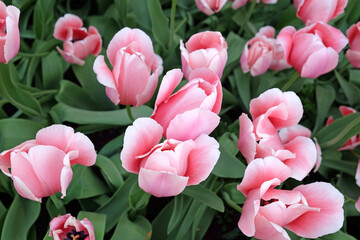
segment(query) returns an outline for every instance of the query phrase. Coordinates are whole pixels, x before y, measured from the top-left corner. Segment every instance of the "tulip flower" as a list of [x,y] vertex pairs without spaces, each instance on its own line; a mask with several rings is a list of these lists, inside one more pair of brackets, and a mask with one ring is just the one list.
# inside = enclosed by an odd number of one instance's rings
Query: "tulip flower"
[[227,55],[227,50],[228,46],[225,40],[222,36],[220,32],[206,31],[192,35],[190,39],[186,42],[185,47],[181,39],[180,42],[181,58],[182,66],[182,70],[186,79],[189,79],[191,71],[195,69],[204,67],[209,69],[213,71],[221,78],[228,56]]
[[349,42],[350,49],[346,52],[346,56],[351,64],[353,66],[356,68],[360,68],[360,22],[357,23],[352,25],[346,32]]
[[50,224],[50,231],[49,236],[52,236],[56,240],[95,240],[95,236],[94,227],[92,223],[86,218],[79,220],[72,216],[68,212],[68,214],[53,218]]
[[[3,151],[0,155],[0,168],[2,172],[13,180],[15,188],[20,195],[31,200],[41,202],[42,197],[47,197],[59,191],[62,193],[62,197],[66,197],[66,190],[72,179],[72,171],[71,166],[75,164],[81,164],[86,166],[90,166],[94,164],[96,160],[96,154],[93,143],[82,133],[74,133],[73,128],[62,125],[53,125],[43,129],[38,132],[35,139],[27,141],[9,150]],[[8,169],[11,168],[11,173]]]
[[227,1],[228,0],[195,0],[197,7],[200,11],[208,15],[211,15],[215,13],[216,12],[220,11]]
[[98,81],[106,87],[106,93],[109,98],[114,104],[131,105],[137,107],[142,105],[149,101],[153,95],[157,86],[159,76],[162,72],[162,59],[154,53],[152,42],[148,35],[139,29],[131,29],[126,27],[121,30],[113,37],[108,46],[107,51],[107,56],[113,69],[111,71],[106,64],[102,55],[98,56],[94,62],[93,69],[97,76]]
[[19,50],[20,46],[20,37],[18,23],[19,21],[20,11],[17,7],[13,6],[6,6],[1,0],[0,5],[0,21],[1,25],[0,36],[0,63],[7,63],[16,56]]
[[339,15],[344,12],[344,8],[345,8],[349,0],[330,0],[326,1],[310,0],[294,0],[294,5],[297,13],[297,17],[299,18],[307,25],[318,22],[322,22],[327,23],[332,19],[336,18]]
[[[232,7],[233,9],[237,9],[245,5],[248,1],[252,2],[252,0],[230,0],[228,1],[233,1]],[[262,3],[267,4],[273,4],[277,3],[277,0],[261,0]],[[257,3],[260,3],[260,0],[256,0]]]
[[181,141],[169,138],[162,143],[158,143],[162,137],[163,129],[157,122],[150,118],[139,118],[134,121],[133,125],[127,128],[125,133],[123,150],[120,157],[124,169],[133,173],[139,174],[139,186],[145,191],[157,197],[165,197],[179,195],[188,185],[196,185],[203,181],[209,176],[219,157],[219,145],[215,139],[205,134],[202,134],[194,140]]
[[100,35],[98,31],[94,26],[90,26],[88,31],[83,27],[83,23],[81,19],[77,16],[72,14],[65,14],[64,16],[59,18],[55,24],[54,32],[53,34],[54,38],[58,39],[63,41],[63,51],[58,46],[57,49],[67,62],[75,64],[82,65],[85,63],[84,59],[91,54],[96,56],[100,53],[102,46],[102,40]]
[[[164,137],[169,138],[169,134],[174,138],[181,141],[196,138],[202,133],[210,134],[219,123],[219,119],[217,115],[220,111],[222,99],[222,89],[220,81],[217,75],[211,70],[204,68],[193,70],[189,78],[191,80],[175,93],[171,94],[180,82],[183,75],[180,69],[175,69],[170,71],[165,75],[161,84],[155,104],[155,108],[151,117],[159,123],[164,128]],[[189,130],[187,131],[179,131],[179,128]]]

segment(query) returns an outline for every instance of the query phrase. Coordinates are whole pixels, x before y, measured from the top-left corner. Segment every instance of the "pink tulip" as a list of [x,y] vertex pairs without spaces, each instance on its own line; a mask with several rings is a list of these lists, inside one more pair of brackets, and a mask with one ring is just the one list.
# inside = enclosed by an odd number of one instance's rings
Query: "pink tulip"
[[70,214],[66,214],[58,217],[53,218],[50,224],[50,231],[49,236],[53,236],[54,240],[73,239],[90,240],[95,240],[95,234],[93,224],[86,218],[80,221],[74,217]]
[[211,70],[204,68],[199,68],[191,72],[188,83],[183,86],[179,91],[171,95],[173,91],[181,81],[183,75],[180,69],[175,69],[168,72],[164,77],[159,90],[155,105],[154,111],[151,117],[159,123],[164,130],[164,137],[169,138],[173,138],[182,141],[196,138],[203,133],[210,134],[216,127],[219,123],[219,118],[217,115],[220,111],[222,99],[222,89],[220,81],[217,75]]
[[[237,9],[245,5],[248,1],[252,2],[252,0],[230,0],[228,1],[233,1],[232,7],[233,9]],[[262,3],[267,4],[273,4],[277,3],[277,0],[261,0]],[[260,3],[260,0],[256,0],[257,3]]]
[[297,17],[299,18],[307,25],[318,22],[322,22],[327,23],[332,19],[336,18],[339,15],[344,12],[344,8],[345,8],[349,0],[331,0],[327,1],[309,0],[294,0],[294,5],[297,12]]
[[[356,181],[356,183],[360,188],[360,161],[359,159],[358,163],[355,177]],[[359,211],[360,213],[360,196],[355,204],[355,206],[358,212]]]
[[[74,133],[73,128],[62,125],[53,125],[40,130],[37,134],[35,140],[30,140],[19,145],[9,150],[3,151],[0,155],[0,166],[3,173],[12,178],[15,188],[22,197],[41,202],[41,198],[51,195],[59,191],[62,193],[62,197],[66,196],[66,190],[72,179],[72,171],[71,166],[75,164],[81,164],[86,166],[90,166],[94,164],[96,160],[96,154],[93,143],[82,133]],[[11,173],[8,169],[11,168]]]
[[238,188],[246,197],[238,225],[241,231],[247,236],[262,239],[290,239],[283,227],[288,229],[301,237],[312,238],[316,238],[326,234],[333,233],[339,230],[342,226],[344,219],[344,213],[342,208],[344,203],[344,198],[340,192],[329,183],[318,182],[306,185],[301,185],[295,188],[291,191],[287,190],[273,189],[288,177],[288,172],[286,167],[276,158],[269,157],[264,159],[257,159],[250,163],[245,172],[243,180]]
[[20,37],[18,23],[19,21],[20,11],[17,7],[13,6],[7,6],[2,2],[0,2],[0,21],[1,25],[0,36],[0,63],[7,63],[16,56],[19,50],[20,46]]
[[220,11],[227,1],[228,0],[195,0],[197,7],[200,11],[208,15],[211,15],[215,13],[216,12]]
[[221,78],[228,57],[227,54],[227,50],[228,46],[225,40],[222,36],[220,32],[206,31],[192,35],[190,39],[185,44],[185,47],[181,39],[180,42],[181,58],[182,66],[182,70],[186,79],[189,79],[191,71],[195,69],[204,67],[209,69],[213,71]]
[[[355,135],[353,136],[339,148],[339,151],[348,150],[352,150],[356,148],[356,147],[360,145],[360,135]],[[356,112],[356,110],[350,107],[344,106],[340,106],[339,109],[343,117]],[[326,125],[327,125],[331,124],[334,120],[332,116],[330,116],[326,123]]]
[[286,27],[283,31],[280,32],[278,38],[286,45],[285,54],[288,58],[287,61],[292,66],[300,73],[301,77],[312,78],[316,78],[321,75],[331,71],[338,65],[338,53],[345,47],[348,42],[347,38],[343,35],[341,31],[323,22],[318,22],[301,29],[295,32],[293,27]]
[[286,62],[284,51],[282,44],[274,39],[275,29],[270,26],[265,26],[260,29],[256,36],[247,42],[244,48],[240,61],[241,66],[244,73],[250,72],[252,76],[260,75],[266,72],[269,68],[273,70],[280,70],[291,67]]
[[101,55],[96,58],[93,68],[97,76],[98,81],[106,87],[106,93],[109,98],[114,104],[131,105],[137,107],[142,105],[149,101],[153,95],[157,86],[159,76],[162,72],[162,59],[154,53],[152,42],[148,35],[139,29],[132,29],[125,27],[116,34],[109,43],[107,50],[107,56],[113,68],[111,72],[104,60],[104,56]]
[[350,49],[346,52],[346,56],[351,64],[356,68],[360,68],[360,22],[357,23],[352,25],[346,32],[349,42]]
[[90,26],[88,31],[83,27],[83,23],[81,19],[77,16],[72,14],[65,14],[64,17],[60,17],[55,24],[54,32],[53,34],[54,38],[58,39],[63,41],[63,51],[58,46],[57,49],[67,62],[74,64],[82,65],[85,63],[84,59],[91,54],[96,56],[100,53],[102,46],[102,40],[100,35],[98,31],[94,26]]
[[209,176],[219,157],[220,153],[218,149],[219,145],[215,139],[203,134],[193,140],[180,141],[172,139],[168,139],[158,145],[158,143],[162,136],[162,127],[157,122],[150,118],[139,118],[134,121],[133,125],[128,127],[125,133],[124,141],[124,145],[121,156],[122,165],[127,171],[139,174],[139,186],[145,191],[157,197],[161,197],[174,196],[179,194],[184,190],[186,186],[198,184],[203,181]]

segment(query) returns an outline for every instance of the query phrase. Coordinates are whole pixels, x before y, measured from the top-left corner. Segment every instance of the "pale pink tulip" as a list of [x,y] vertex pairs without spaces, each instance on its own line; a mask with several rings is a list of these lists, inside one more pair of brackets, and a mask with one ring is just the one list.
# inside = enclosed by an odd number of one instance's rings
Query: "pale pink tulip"
[[53,236],[54,240],[73,239],[95,240],[95,234],[93,224],[86,218],[79,220],[69,214],[68,214],[53,218],[50,224],[50,229],[49,236]]
[[307,25],[318,22],[323,22],[328,23],[330,20],[335,18],[339,15],[344,12],[344,8],[345,8],[349,0],[330,0],[326,1],[310,0],[294,0],[294,5],[297,12],[297,17],[299,18]]
[[171,94],[180,82],[183,75],[180,69],[175,69],[168,72],[164,77],[159,90],[155,105],[154,111],[151,117],[159,123],[165,131],[163,133],[166,138],[173,138],[182,141],[197,138],[201,133],[209,134],[214,130],[219,123],[219,118],[217,115],[220,111],[222,99],[222,90],[220,81],[217,75],[211,70],[203,68],[193,70],[189,78],[190,81],[186,84],[178,91],[171,95]]
[[[360,145],[360,135],[355,135],[353,136],[339,148],[339,151],[348,150],[352,150],[356,148],[356,147]],[[340,106],[339,109],[343,117],[356,112],[356,110],[350,107],[344,106]],[[326,125],[327,125],[331,124],[334,120],[332,116],[330,116],[326,123]]]
[[[340,30],[322,22],[318,22],[310,25],[295,32],[295,34],[292,27],[285,28],[285,31],[281,32],[280,38],[283,42],[287,42],[285,53],[288,57],[287,61],[292,66],[300,73],[301,77],[312,78],[316,78],[321,75],[331,71],[338,65],[338,53],[345,47],[348,42],[348,40]],[[292,46],[289,52],[290,46]]]
[[97,76],[98,81],[106,87],[106,93],[109,98],[114,104],[131,105],[137,107],[142,105],[149,101],[153,95],[157,86],[159,75],[163,72],[162,59],[154,53],[152,42],[148,35],[139,29],[132,29],[125,27],[118,32],[112,39],[109,44],[107,50],[107,56],[112,66],[112,70],[110,70],[104,60],[104,56],[101,55],[97,57],[94,63],[93,69]]
[[[316,238],[326,234],[333,233],[339,230],[342,226],[344,219],[344,213],[342,208],[344,203],[344,198],[340,192],[329,183],[318,182],[306,185],[300,185],[291,191],[287,190],[273,189],[288,177],[289,172],[286,166],[277,159],[272,157],[262,159],[256,159],[250,163],[245,172],[243,180],[238,188],[246,197],[238,225],[241,231],[247,236],[262,239],[290,239],[283,227],[292,231],[302,237]],[[323,200],[326,195],[326,201]]]
[[277,131],[285,127],[296,125],[300,120],[303,114],[303,107],[300,99],[295,93],[290,91],[286,92],[283,92],[277,88],[273,88],[266,91],[259,96],[260,97],[255,98],[250,101],[250,111],[254,124],[254,130],[258,138],[259,137],[267,137],[277,133]]
[[[245,5],[248,1],[252,2],[252,0],[230,0],[228,1],[233,1],[232,7],[233,9],[237,9]],[[277,3],[277,0],[261,0],[262,3],[267,4],[273,4]],[[260,0],[256,0],[257,3],[260,3]]]
[[123,149],[121,153],[121,159],[123,166],[127,171],[139,174],[139,186],[145,191],[157,197],[161,197],[174,196],[179,194],[184,190],[186,186],[198,184],[203,181],[209,176],[219,157],[220,153],[218,149],[219,145],[215,139],[203,134],[193,140],[180,141],[172,139],[167,139],[162,143],[158,144],[162,136],[162,127],[154,120],[150,118],[139,118],[134,121],[133,126],[128,127],[125,133]]
[[20,11],[17,7],[13,6],[6,6],[1,0],[0,5],[0,27],[1,25],[0,32],[0,63],[7,63],[16,56],[19,50],[20,46],[20,37],[18,23],[19,21]]
[[[73,128],[62,125],[54,125],[40,130],[36,135],[36,139],[27,141],[9,150],[3,151],[0,155],[0,166],[3,173],[12,178],[15,188],[22,197],[41,202],[41,198],[51,195],[59,191],[62,193],[62,197],[66,196],[66,190],[72,179],[72,171],[71,166],[75,164],[81,164],[86,166],[90,166],[94,164],[96,160],[96,154],[93,143],[82,133],[74,133]],[[11,173],[8,169],[11,168]]]
[[185,47],[181,39],[180,42],[181,58],[182,66],[182,70],[186,79],[189,79],[191,72],[195,69],[204,67],[209,69],[213,71],[221,78],[228,57],[227,54],[227,44],[220,32],[206,31],[192,35],[190,39],[186,42]]
[[94,26],[90,26],[88,31],[83,27],[83,23],[81,19],[77,16],[72,14],[65,14],[64,16],[59,18],[55,24],[54,32],[53,34],[54,38],[58,39],[63,41],[63,51],[58,46],[57,49],[67,62],[75,64],[82,65],[85,63],[84,59],[91,54],[96,56],[100,53],[102,46],[102,40],[100,35],[98,31]]
[[200,11],[208,15],[211,15],[221,10],[221,9],[225,4],[228,1],[226,0],[195,0],[197,7]]
[[[360,188],[360,160],[358,160],[358,163],[355,177],[356,181],[356,183]],[[355,204],[356,209],[360,212],[360,196]]]
[[346,56],[351,64],[353,66],[356,68],[360,68],[360,22],[357,23],[352,25],[346,32],[349,42],[350,49],[346,52]]
[[265,26],[260,29],[256,36],[247,42],[244,48],[240,61],[241,66],[244,73],[250,72],[252,76],[260,75],[266,72],[269,68],[273,70],[280,70],[291,67],[291,66],[287,64],[285,57],[283,46],[281,42],[278,43],[274,37],[275,33],[275,29],[270,26]]

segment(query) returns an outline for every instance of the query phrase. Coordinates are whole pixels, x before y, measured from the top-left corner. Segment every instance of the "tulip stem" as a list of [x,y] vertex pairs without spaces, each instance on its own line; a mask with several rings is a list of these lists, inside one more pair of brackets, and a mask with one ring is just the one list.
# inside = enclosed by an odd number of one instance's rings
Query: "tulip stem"
[[247,24],[251,16],[252,15],[256,5],[256,0],[253,0],[251,3],[249,10],[246,16],[245,17],[243,24],[242,24],[240,29],[238,33],[238,35],[242,35],[241,34],[244,29],[244,28]]
[[132,114],[130,105],[126,105],[126,108],[129,119],[133,122],[135,121],[135,120]]
[[51,90],[46,90],[32,93],[31,95],[35,97],[38,96],[46,95],[48,94],[50,95],[58,93],[58,90],[54,89],[49,89]]
[[49,196],[51,197],[50,198],[54,204],[54,205],[57,209],[61,209],[63,206],[63,202],[54,194]]
[[174,36],[174,32],[175,18],[176,10],[177,0],[172,0],[171,14],[170,19],[170,34],[169,38],[168,49],[170,49],[173,43]]
[[300,76],[300,74],[296,71],[286,84],[283,86],[281,90],[284,92],[289,89],[292,85]]
[[34,57],[42,57],[47,55],[51,52],[46,52],[32,53],[18,52],[18,55],[24,57],[31,57],[29,58]]
[[229,206],[230,206],[235,210],[240,213],[242,213],[242,208],[236,204],[236,203],[232,201],[228,193],[227,192],[223,192],[222,194],[223,198]]

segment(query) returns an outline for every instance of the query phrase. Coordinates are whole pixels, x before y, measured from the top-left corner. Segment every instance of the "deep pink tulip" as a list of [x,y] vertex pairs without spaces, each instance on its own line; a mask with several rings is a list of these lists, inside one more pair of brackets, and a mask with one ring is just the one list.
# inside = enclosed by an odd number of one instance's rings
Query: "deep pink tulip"
[[0,27],[1,25],[0,34],[0,63],[7,63],[16,56],[19,50],[20,46],[20,37],[18,23],[19,21],[20,11],[17,7],[13,6],[7,6],[2,2],[0,2]]
[[278,40],[283,42],[285,49],[285,55],[288,56],[287,61],[292,66],[300,73],[301,77],[312,78],[316,78],[321,75],[331,71],[338,65],[338,53],[345,47],[348,42],[348,40],[340,30],[322,22],[318,22],[310,25],[297,31],[292,27],[286,27],[279,33]]
[[50,231],[49,236],[53,236],[54,240],[73,239],[90,240],[95,240],[95,234],[93,224],[86,218],[79,220],[69,214],[68,214],[53,218],[50,224]]
[[188,83],[184,85],[181,89],[173,94],[171,94],[181,81],[183,75],[180,69],[175,69],[168,72],[164,77],[159,90],[155,105],[154,111],[151,117],[159,123],[165,131],[163,133],[166,138],[173,138],[182,141],[197,138],[201,133],[209,134],[215,129],[219,122],[219,118],[217,115],[220,111],[222,99],[222,89],[220,81],[217,75],[211,70],[204,68],[194,69],[190,75]]
[[[233,9],[237,9],[245,5],[248,1],[252,2],[252,0],[230,0],[228,1],[233,1],[232,7]],[[262,3],[267,4],[273,4],[277,3],[277,0],[261,0]],[[256,0],[257,3],[260,3],[260,0]]]
[[139,118],[134,121],[133,125],[128,127],[125,133],[124,142],[124,146],[121,155],[122,166],[130,172],[139,174],[139,186],[145,191],[157,197],[161,197],[174,196],[179,194],[184,190],[186,186],[198,184],[203,181],[209,176],[219,157],[220,153],[218,149],[219,145],[215,139],[203,134],[193,140],[180,141],[172,139],[168,139],[158,145],[158,143],[162,137],[162,127],[157,122],[150,118]]
[[274,37],[275,33],[275,29],[270,26],[265,26],[260,29],[256,36],[247,42],[245,46],[241,57],[240,62],[243,72],[247,73],[250,71],[251,75],[254,76],[260,75],[266,72],[269,68],[273,70],[282,70],[291,66],[287,64],[285,57],[284,49],[280,41],[278,43]]
[[226,0],[195,0],[197,7],[200,11],[208,15],[211,15],[221,10],[221,9],[225,4],[228,1]]
[[357,23],[352,25],[346,32],[349,42],[350,49],[346,52],[346,56],[351,64],[356,68],[360,68],[360,22]]
[[96,58],[93,68],[97,76],[98,81],[106,87],[106,93],[109,98],[114,104],[131,105],[137,107],[142,105],[149,101],[153,95],[157,86],[159,75],[163,72],[162,59],[154,53],[152,42],[148,35],[139,29],[132,29],[125,27],[118,32],[112,39],[109,44],[107,50],[107,56],[113,68],[114,69],[110,70],[104,60],[104,56],[101,55]]
[[55,24],[54,32],[53,34],[54,38],[58,39],[63,41],[63,51],[58,46],[57,49],[67,62],[74,64],[82,65],[85,63],[84,59],[91,54],[96,56],[100,53],[102,46],[102,40],[100,35],[98,31],[94,26],[90,26],[88,31],[83,27],[83,23],[81,19],[77,16],[72,14],[65,14],[64,16],[59,18]]
[[[348,150],[352,150],[356,148],[356,147],[360,145],[360,136],[359,134],[352,137],[339,148],[339,151]],[[342,116],[346,116],[348,115],[356,112],[356,110],[350,107],[346,106],[340,106],[339,109]],[[326,125],[327,125],[331,124],[334,120],[332,116],[330,116],[326,123]]]
[[192,35],[190,39],[186,42],[185,47],[181,39],[180,42],[181,58],[182,66],[182,70],[186,79],[189,79],[191,72],[195,69],[204,67],[209,69],[213,71],[221,78],[228,57],[227,54],[227,44],[220,32],[206,31]]
[[339,15],[344,12],[344,8],[345,8],[349,0],[330,0],[326,1],[310,0],[294,0],[294,5],[297,12],[297,17],[299,18],[307,25],[318,22],[323,22],[328,23],[330,20],[335,18]]
[[[51,195],[59,191],[62,193],[63,197],[66,196],[66,190],[72,179],[72,171],[71,166],[75,164],[81,164],[86,166],[90,166],[94,164],[96,160],[96,154],[93,143],[84,134],[77,132],[76,134],[72,128],[62,125],[53,125],[40,130],[36,135],[36,139],[27,141],[9,150],[3,151],[0,155],[0,166],[3,173],[12,178],[15,187],[19,194],[25,198],[41,202],[41,198]],[[11,168],[11,173],[8,169]]]
[[246,197],[238,225],[241,231],[247,236],[262,239],[290,239],[283,227],[288,229],[301,237],[311,238],[315,238],[338,231],[342,226],[344,219],[344,212],[342,208],[344,203],[344,198],[340,192],[329,183],[319,182],[306,185],[301,185],[290,191],[286,190],[274,189],[274,187],[278,185],[288,177],[289,172],[286,166],[277,159],[272,157],[262,159],[256,159],[250,163],[245,172],[243,180],[238,188]]

